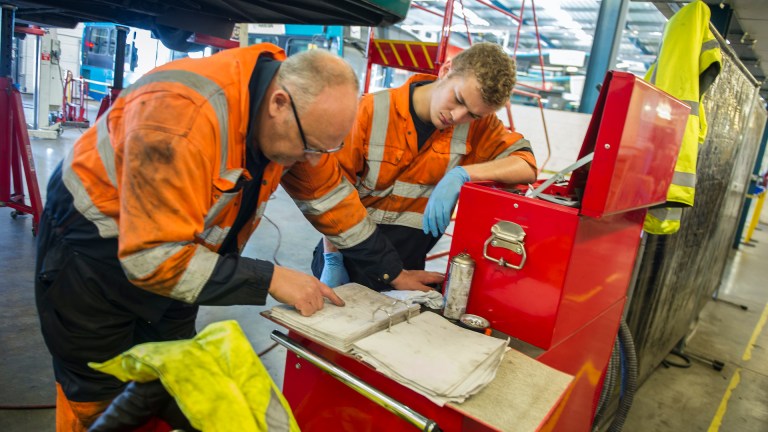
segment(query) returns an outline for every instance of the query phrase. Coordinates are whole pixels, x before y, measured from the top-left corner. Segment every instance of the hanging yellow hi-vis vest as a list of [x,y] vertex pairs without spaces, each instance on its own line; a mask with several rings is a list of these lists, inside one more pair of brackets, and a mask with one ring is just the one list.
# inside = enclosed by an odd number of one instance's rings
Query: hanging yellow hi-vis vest
[[247,338],[237,322],[230,320],[210,324],[192,339],[141,344],[103,363],[88,363],[91,368],[114,376],[124,382],[130,381],[147,382],[159,379],[170,395],[174,397],[181,410],[193,427],[204,432],[227,431],[250,432],[299,432],[299,428],[287,402],[252,348]]
[[649,210],[644,223],[644,231],[653,234],[671,234],[679,231],[682,208],[692,206],[694,201],[698,147],[706,138],[707,128],[703,106],[701,102],[703,94],[721,70],[722,54],[718,42],[709,28],[710,12],[708,6],[701,1],[694,1],[681,9],[670,19],[665,28],[661,46],[656,61],[645,76],[645,80],[691,106],[691,109],[672,181],[667,196],[667,202],[663,205]]

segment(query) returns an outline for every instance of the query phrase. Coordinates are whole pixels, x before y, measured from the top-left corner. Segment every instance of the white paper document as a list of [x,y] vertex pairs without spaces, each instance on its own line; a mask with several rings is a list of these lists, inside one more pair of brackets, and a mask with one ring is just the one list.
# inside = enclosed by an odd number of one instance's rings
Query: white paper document
[[354,343],[352,353],[362,361],[367,363],[383,374],[411,388],[441,406],[450,401],[461,402],[487,385],[493,378],[507,348],[507,341],[490,337],[461,328],[438,315],[430,312],[426,312],[394,327],[389,331],[382,331],[366,337]]
[[352,343],[366,336],[387,328],[390,324],[394,325],[406,320],[406,313],[413,316],[419,313],[419,305],[407,305],[358,284],[350,283],[338,287],[333,290],[345,301],[345,306],[341,307],[326,302],[323,308],[311,316],[307,317],[303,316],[290,306],[282,305],[274,307],[271,311],[272,318],[305,335],[340,351],[349,352]]
[[323,309],[308,317],[301,316],[293,307],[282,305],[274,307],[269,313],[274,320],[316,341],[342,352],[349,352],[381,373],[421,394],[441,406],[448,402],[461,402],[484,387],[492,381],[507,349],[508,341],[491,337],[459,327],[437,314],[430,312],[419,313],[419,306],[398,301],[358,284],[353,283],[340,286],[334,290],[346,303],[342,308],[326,302]]

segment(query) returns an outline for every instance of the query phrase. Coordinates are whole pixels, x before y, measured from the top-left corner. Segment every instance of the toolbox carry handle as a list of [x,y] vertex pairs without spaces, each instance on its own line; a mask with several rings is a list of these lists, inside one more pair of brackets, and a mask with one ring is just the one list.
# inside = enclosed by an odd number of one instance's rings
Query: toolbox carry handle
[[[521,226],[513,222],[505,221],[499,221],[491,227],[491,235],[484,244],[483,253],[484,258],[502,266],[518,270],[522,269],[526,261],[527,257],[524,244],[525,232]],[[520,263],[516,265],[509,262],[503,258],[494,258],[488,254],[488,245],[495,247],[506,249],[522,256]]]
[[551,202],[571,207],[577,207],[580,202],[543,193],[543,191],[555,183],[564,180],[566,175],[585,165],[593,160],[594,154],[593,151],[557,173],[538,186],[538,187],[527,193],[526,196],[532,198],[539,198]]
[[414,411],[410,408],[381,392],[345,370],[331,363],[312,351],[302,346],[287,335],[275,330],[270,335],[271,339],[275,341],[298,356],[304,359],[359,393],[371,401],[384,408],[423,431],[428,432],[439,432],[440,430],[436,422]]

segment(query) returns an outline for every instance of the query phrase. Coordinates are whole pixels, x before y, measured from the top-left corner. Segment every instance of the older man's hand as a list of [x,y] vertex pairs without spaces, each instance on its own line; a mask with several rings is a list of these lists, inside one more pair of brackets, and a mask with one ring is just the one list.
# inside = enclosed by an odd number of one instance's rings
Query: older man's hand
[[324,298],[328,298],[332,303],[338,306],[344,306],[344,301],[330,288],[314,277],[298,271],[279,266],[275,266],[271,283],[268,292],[278,301],[295,307],[299,313],[304,316],[309,316],[323,308],[324,302]]

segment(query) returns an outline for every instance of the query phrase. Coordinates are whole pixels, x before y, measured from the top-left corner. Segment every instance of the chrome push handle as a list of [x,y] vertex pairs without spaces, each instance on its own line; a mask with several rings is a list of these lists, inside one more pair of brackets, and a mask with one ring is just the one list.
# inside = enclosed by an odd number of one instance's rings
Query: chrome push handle
[[288,336],[276,330],[271,333],[271,339],[305,360],[322,370],[373,402],[391,412],[424,432],[439,432],[440,430],[436,422],[418,413],[366,383],[354,375],[325,359],[316,353],[304,347]]

